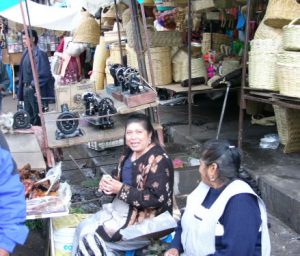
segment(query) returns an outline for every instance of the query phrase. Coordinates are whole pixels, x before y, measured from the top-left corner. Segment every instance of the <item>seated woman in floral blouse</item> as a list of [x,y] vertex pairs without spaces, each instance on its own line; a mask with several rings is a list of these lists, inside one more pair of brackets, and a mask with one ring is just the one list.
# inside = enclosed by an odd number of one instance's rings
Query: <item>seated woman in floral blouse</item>
[[111,177],[106,175],[101,180],[99,186],[99,190],[106,194],[113,194],[115,197],[112,203],[103,205],[102,209],[90,218],[82,222],[77,229],[74,242],[72,255],[118,255],[119,252],[141,248],[149,244],[149,239],[140,239],[124,240],[119,231],[126,227],[140,223],[144,220],[166,212],[172,213],[173,181],[173,167],[172,162],[164,150],[159,144],[158,137],[149,119],[146,115],[137,113],[128,117],[125,127],[125,142],[124,153],[121,158],[115,174]]

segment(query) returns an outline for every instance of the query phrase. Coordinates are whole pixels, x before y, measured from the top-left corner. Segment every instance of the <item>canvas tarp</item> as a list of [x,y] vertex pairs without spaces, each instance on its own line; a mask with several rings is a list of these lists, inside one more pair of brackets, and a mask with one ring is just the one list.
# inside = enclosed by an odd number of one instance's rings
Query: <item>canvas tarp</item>
[[[52,30],[71,31],[75,29],[79,22],[81,17],[80,10],[78,6],[71,8],[65,8],[53,7],[40,4],[27,0],[28,6],[30,21],[31,26],[35,27],[39,27]],[[16,4],[10,8],[0,11],[0,15],[12,21],[19,23],[23,23],[20,5]],[[25,2],[23,2],[23,8],[25,15],[26,22],[28,23],[26,8]]]

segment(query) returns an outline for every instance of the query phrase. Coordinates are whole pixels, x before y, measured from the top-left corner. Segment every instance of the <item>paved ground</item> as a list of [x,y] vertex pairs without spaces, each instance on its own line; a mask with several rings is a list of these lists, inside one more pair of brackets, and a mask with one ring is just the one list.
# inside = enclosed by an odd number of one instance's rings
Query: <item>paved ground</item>
[[[221,108],[221,101],[213,101],[207,100],[204,96],[196,99],[198,105],[193,107],[193,121],[192,134],[188,136],[187,117],[187,106],[159,107],[162,124],[164,124],[166,133],[165,139],[171,141],[176,137],[176,147],[172,147],[172,153],[182,153],[186,151],[195,148],[207,139],[213,138],[216,134],[218,121]],[[245,123],[244,164],[245,168],[251,172],[254,177],[259,177],[270,174],[278,177],[281,175],[282,183],[286,186],[296,186],[300,187],[299,182],[299,154],[295,154],[283,155],[281,146],[278,150],[265,150],[259,149],[259,140],[264,134],[273,133],[277,129],[270,127],[261,127],[259,126],[253,127],[247,119]],[[65,161],[64,162],[64,178],[72,184],[77,185],[76,190],[84,180],[89,181],[97,178],[100,168],[95,166],[97,162],[103,165],[101,168],[109,168],[109,165],[105,166],[105,161],[117,161],[113,156],[119,154],[113,150],[108,150],[101,152],[86,149],[85,145],[64,150]],[[300,235],[272,215],[269,215],[270,229],[273,256],[294,256],[299,255],[300,247]],[[235,144],[237,137],[237,111],[236,100],[232,99],[227,109],[220,137],[229,139]],[[47,242],[39,232],[32,232],[25,247],[18,249],[12,256],[43,256]],[[13,101],[10,96],[4,98],[3,106],[5,112],[8,110],[14,111],[17,101]],[[82,174],[70,160],[69,153],[83,166],[88,167],[86,173]],[[99,206],[96,204],[91,204],[87,206],[87,210],[94,210]],[[184,200],[181,196],[181,200],[178,200],[179,206],[184,205]],[[92,154],[97,161],[87,160]],[[189,176],[198,175],[196,170]],[[298,214],[294,212],[291,217]],[[290,181],[286,184],[282,181]],[[86,198],[91,194],[85,194]],[[76,194],[82,194],[80,191]]]

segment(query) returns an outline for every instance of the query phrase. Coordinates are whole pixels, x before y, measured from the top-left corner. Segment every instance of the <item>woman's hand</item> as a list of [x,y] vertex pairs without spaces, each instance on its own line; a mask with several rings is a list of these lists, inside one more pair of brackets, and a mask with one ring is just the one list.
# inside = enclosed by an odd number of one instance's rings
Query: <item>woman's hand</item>
[[169,249],[169,250],[165,252],[164,256],[179,256],[179,252],[176,248],[173,248]]
[[103,192],[108,195],[113,194],[118,194],[122,187],[123,183],[110,177],[111,178],[104,177],[100,180],[99,187],[99,191]]
[[9,253],[5,250],[0,248],[0,256],[9,256]]

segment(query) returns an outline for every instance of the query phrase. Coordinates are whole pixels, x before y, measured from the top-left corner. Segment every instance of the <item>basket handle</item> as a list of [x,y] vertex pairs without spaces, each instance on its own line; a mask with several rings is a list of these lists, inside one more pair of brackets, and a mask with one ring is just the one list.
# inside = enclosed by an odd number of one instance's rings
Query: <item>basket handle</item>
[[296,23],[299,19],[300,21],[300,17],[298,18],[296,18],[289,23],[288,26],[288,27],[292,27],[290,26],[294,25],[294,23]]

